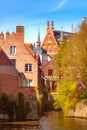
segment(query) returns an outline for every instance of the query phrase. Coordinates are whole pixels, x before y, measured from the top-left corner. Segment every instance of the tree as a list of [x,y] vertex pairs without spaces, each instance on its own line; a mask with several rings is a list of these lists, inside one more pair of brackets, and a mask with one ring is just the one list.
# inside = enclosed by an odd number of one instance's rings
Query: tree
[[12,121],[14,117],[15,111],[15,100],[11,97],[6,94],[7,93],[2,93],[0,96],[0,109],[3,114],[7,114],[10,121],[11,120]]
[[27,116],[30,111],[30,105],[29,100],[24,97],[24,94],[20,93],[18,94],[18,98],[14,99],[12,96],[8,96],[6,93],[2,93],[0,96],[0,112],[4,114],[4,115],[7,114],[10,121],[12,121],[14,118],[15,116],[16,120],[20,120],[18,121],[22,120],[26,120]]
[[24,94],[20,93],[18,95],[18,99],[16,101],[15,110],[16,120],[26,120],[27,116],[30,111],[30,104],[28,100],[24,97]]
[[64,79],[70,78],[70,77],[75,81],[82,81],[86,87],[87,85],[87,81],[86,83],[87,79],[87,29],[86,27],[87,25],[84,21],[79,28],[79,31],[72,35],[72,36],[66,44],[62,50],[62,55],[60,61],[61,59],[61,65],[59,69],[62,71]]
[[[57,89],[58,94],[55,98],[55,103],[56,109],[59,105],[64,109],[70,109],[68,108],[73,107],[78,100],[79,99],[82,97],[84,97],[86,98],[87,96],[82,96],[87,94],[87,91],[84,90],[80,91],[76,89],[76,86],[80,80],[84,85],[87,89],[87,25],[85,21],[80,25],[78,32],[74,33],[70,38],[69,41],[63,44],[59,54],[56,56],[55,65],[56,66],[55,69],[56,69],[55,71],[57,75],[59,78],[59,87]],[[73,85],[73,90],[71,89],[72,87]],[[72,99],[72,103],[71,101]]]

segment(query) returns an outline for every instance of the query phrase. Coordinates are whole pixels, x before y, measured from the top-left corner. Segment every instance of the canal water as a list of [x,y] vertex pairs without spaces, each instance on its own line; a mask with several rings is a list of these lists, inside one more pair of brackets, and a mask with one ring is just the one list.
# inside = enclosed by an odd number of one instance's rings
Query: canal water
[[18,126],[14,125],[0,125],[0,130],[87,130],[87,120],[82,118],[64,118],[61,113],[62,112],[48,112],[50,113],[45,113],[45,115],[41,117],[40,122],[39,120],[39,125],[34,126],[33,124],[33,126],[25,125],[19,125],[21,126],[17,125]]

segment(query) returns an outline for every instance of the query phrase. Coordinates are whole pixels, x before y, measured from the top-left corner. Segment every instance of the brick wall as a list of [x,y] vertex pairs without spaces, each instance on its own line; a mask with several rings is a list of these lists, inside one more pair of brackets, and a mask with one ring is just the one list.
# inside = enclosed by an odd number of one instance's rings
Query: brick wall
[[[38,61],[36,57],[34,55],[31,49],[27,48],[29,47],[24,44],[24,27],[22,26],[17,26],[16,28],[16,32],[12,32],[11,35],[8,31],[6,34],[6,41],[4,37],[5,37],[3,33],[0,33],[0,46],[3,50],[6,55],[7,55],[4,59],[4,54],[2,60],[4,65],[4,68],[3,66],[1,67],[0,80],[0,92],[6,92],[15,95],[17,95],[19,91],[20,92],[24,93],[26,95],[31,95],[35,96],[36,90],[36,89],[38,86]],[[24,79],[33,80],[33,86],[31,87],[24,87],[23,84],[23,80],[26,80]],[[25,64],[32,64],[33,68],[32,72],[26,72],[25,69]],[[15,69],[11,69],[10,66],[13,66],[10,64],[10,60],[7,60],[6,57],[9,59],[11,59],[15,60]],[[10,54],[10,48],[11,46],[15,46],[16,48],[16,53],[14,54]],[[7,67],[8,65],[9,67]]]
[[17,76],[5,74],[0,74],[0,87],[1,93],[6,92],[4,93],[15,95],[16,91],[17,93],[17,88],[19,84],[19,78]]
[[[33,84],[36,88],[38,85],[38,63],[37,61],[31,52],[25,47],[24,40],[24,27],[22,26],[17,26],[16,29],[16,34],[14,31],[11,35],[8,31],[6,34],[6,40],[7,41],[3,40],[5,42],[2,42],[2,32],[0,35],[1,40],[0,41],[0,45],[3,49],[4,51],[10,59],[15,59],[16,63],[16,65],[15,63],[17,70],[21,73],[25,75],[23,76],[27,79],[33,79]],[[29,63],[33,65],[33,71],[31,72],[25,72],[25,64],[28,64]],[[16,48],[16,54],[12,55],[10,53],[10,48],[11,46],[15,46]]]
[[42,71],[44,75],[44,76],[48,76],[48,70],[51,69],[53,70],[53,61],[48,61],[50,62],[46,62],[48,63],[46,64],[42,67]]
[[[51,56],[53,57],[59,52],[59,48],[56,40],[53,34],[54,26],[52,22],[52,26],[49,24],[51,23],[49,23],[46,30],[46,35],[42,43],[42,46],[45,50],[46,48],[47,53]],[[56,52],[55,53],[54,48],[56,48]],[[49,50],[50,47],[50,52]]]

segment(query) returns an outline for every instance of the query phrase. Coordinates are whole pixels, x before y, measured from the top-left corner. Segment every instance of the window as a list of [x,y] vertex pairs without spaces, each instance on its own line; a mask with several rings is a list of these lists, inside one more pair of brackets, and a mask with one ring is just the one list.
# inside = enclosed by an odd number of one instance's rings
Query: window
[[32,64],[25,64],[25,71],[29,71],[27,72],[32,71]]
[[47,43],[51,43],[52,42],[51,39],[51,35],[49,33]]
[[34,86],[33,85],[33,81],[31,80],[24,80],[23,85],[23,86],[28,87]]
[[52,69],[48,69],[48,76],[53,76],[53,70]]
[[51,47],[49,45],[48,47],[48,53],[52,52],[51,51]]
[[54,44],[53,48],[53,52],[56,53],[56,46]]
[[11,46],[10,49],[10,54],[16,54],[16,47],[15,46]]

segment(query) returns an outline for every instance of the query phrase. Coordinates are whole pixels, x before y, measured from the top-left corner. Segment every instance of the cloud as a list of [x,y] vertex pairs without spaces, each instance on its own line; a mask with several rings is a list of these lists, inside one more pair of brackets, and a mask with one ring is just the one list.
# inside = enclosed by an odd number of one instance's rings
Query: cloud
[[64,6],[68,1],[69,0],[62,0],[62,1],[58,3],[56,7],[52,10],[52,12],[56,11]]

